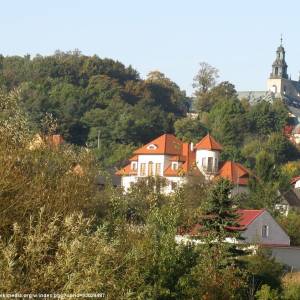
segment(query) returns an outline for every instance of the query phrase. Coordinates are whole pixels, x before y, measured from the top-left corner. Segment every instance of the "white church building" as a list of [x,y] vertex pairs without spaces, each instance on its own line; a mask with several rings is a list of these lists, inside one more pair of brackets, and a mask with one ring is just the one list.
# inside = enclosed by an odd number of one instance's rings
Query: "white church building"
[[187,143],[183,142],[171,134],[164,134],[145,145],[135,151],[130,159],[130,163],[123,168],[117,171],[115,174],[121,176],[121,184],[125,191],[129,189],[131,185],[135,183],[141,178],[145,178],[149,176],[159,176],[166,179],[167,184],[164,190],[165,193],[170,193],[180,186],[186,183],[189,177],[202,177],[207,180],[211,180],[220,176],[228,179],[235,185],[234,192],[246,192],[249,178],[249,171],[240,164],[230,161],[220,162],[220,155],[223,147],[209,134],[206,136],[194,146],[193,143]]

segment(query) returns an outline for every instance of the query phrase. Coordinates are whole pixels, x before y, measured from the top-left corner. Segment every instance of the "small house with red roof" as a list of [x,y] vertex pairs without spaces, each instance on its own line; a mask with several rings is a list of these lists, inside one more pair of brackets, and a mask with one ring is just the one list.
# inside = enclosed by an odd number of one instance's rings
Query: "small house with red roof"
[[[237,240],[236,239],[226,238],[226,242],[233,243],[237,243],[251,245],[256,245],[272,247],[283,247],[290,246],[290,239],[286,232],[282,228],[271,215],[266,209],[252,210],[241,209],[236,212],[239,216],[238,221],[237,219],[238,226],[234,227],[227,227],[228,231],[239,231],[240,233],[241,239]],[[201,238],[199,234],[199,230],[202,226],[200,224],[196,224],[191,230],[185,233],[176,236],[176,242],[188,242],[201,243]]]
[[241,231],[241,235],[243,239],[242,243],[253,244],[265,245],[280,246],[290,246],[290,239],[286,232],[282,228],[265,208],[259,210],[238,210],[238,214],[240,215],[239,221],[239,226],[237,230]]
[[165,193],[169,193],[175,190],[176,187],[186,183],[189,176],[199,176],[203,177],[207,180],[211,180],[220,176],[228,179],[235,185],[234,192],[246,192],[249,179],[249,171],[241,164],[230,161],[220,162],[220,156],[222,147],[209,133],[194,146],[193,143],[187,143],[183,142],[171,134],[164,134],[138,149],[134,151],[133,156],[129,159],[129,163],[115,174],[121,176],[121,184],[126,192],[132,184],[137,182],[141,178],[149,176],[159,176],[165,178],[167,182]]

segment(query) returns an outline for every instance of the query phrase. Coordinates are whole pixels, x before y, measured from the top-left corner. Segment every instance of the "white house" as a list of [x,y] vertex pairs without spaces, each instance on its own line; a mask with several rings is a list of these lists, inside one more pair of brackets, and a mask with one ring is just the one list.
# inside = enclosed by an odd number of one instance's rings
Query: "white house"
[[130,158],[130,163],[115,174],[121,176],[121,184],[126,192],[132,184],[137,182],[140,178],[144,178],[148,176],[159,176],[167,179],[167,184],[164,193],[170,193],[178,186],[184,184],[189,176],[201,176],[208,180],[221,176],[230,180],[235,186],[235,192],[247,191],[249,176],[249,171],[240,164],[230,161],[220,162],[220,154],[222,150],[222,146],[209,134],[206,136],[194,146],[193,143],[185,143],[178,139],[173,134],[164,134],[133,152],[134,156]]

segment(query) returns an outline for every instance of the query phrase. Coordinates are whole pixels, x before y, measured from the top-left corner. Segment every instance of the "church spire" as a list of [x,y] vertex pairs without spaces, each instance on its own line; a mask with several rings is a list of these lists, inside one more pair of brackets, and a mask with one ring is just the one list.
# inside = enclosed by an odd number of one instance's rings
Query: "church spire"
[[288,79],[287,68],[288,67],[285,60],[285,50],[282,43],[283,42],[282,33],[281,36],[280,41],[280,45],[277,49],[276,54],[276,58],[272,65],[272,73],[270,74],[270,78],[273,79],[279,79],[283,78]]

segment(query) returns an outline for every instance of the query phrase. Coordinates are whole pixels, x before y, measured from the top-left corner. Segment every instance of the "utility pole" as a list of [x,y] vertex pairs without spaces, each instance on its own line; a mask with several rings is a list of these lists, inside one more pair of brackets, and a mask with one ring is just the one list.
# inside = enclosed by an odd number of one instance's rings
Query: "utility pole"
[[99,150],[100,146],[100,130],[98,130],[97,141],[97,147]]

